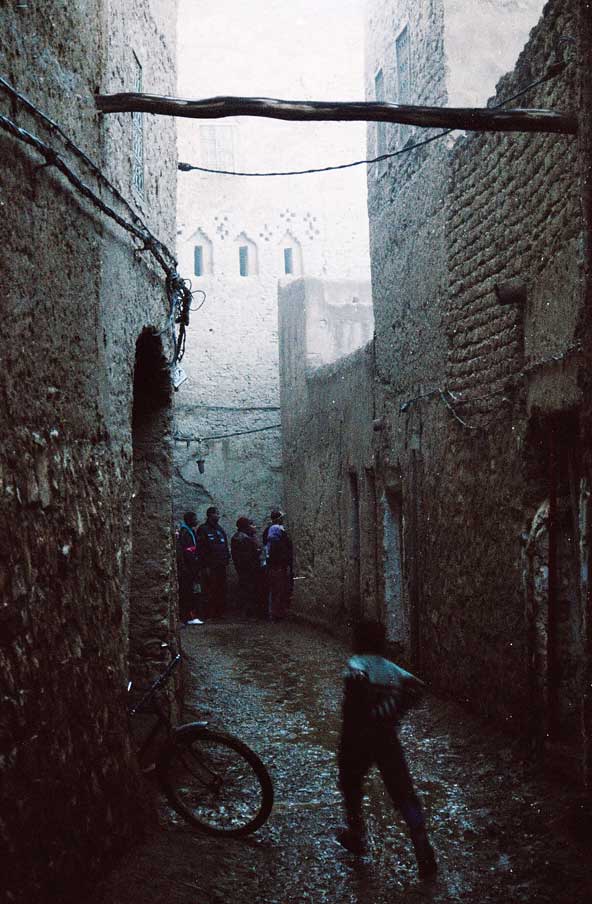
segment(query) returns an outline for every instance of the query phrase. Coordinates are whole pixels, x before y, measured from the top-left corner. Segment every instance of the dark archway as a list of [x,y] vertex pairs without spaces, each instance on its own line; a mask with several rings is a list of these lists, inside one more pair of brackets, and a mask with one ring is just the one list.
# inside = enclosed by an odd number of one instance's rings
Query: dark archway
[[170,374],[159,335],[146,329],[136,342],[132,420],[133,463],[132,536],[132,575],[130,592],[129,651],[132,678],[142,678],[143,672],[153,672],[151,664],[164,659],[161,644],[168,641],[176,626],[176,604],[177,598],[172,529],[172,460],[170,440],[171,432],[171,387]]
[[531,727],[530,732],[537,753],[546,757],[556,766],[573,776],[578,770],[582,752],[581,720],[585,682],[585,654],[582,632],[584,609],[581,562],[584,538],[581,529],[583,507],[580,427],[577,411],[537,417],[530,426],[527,463],[531,492],[538,494],[536,513],[526,533],[523,562]]

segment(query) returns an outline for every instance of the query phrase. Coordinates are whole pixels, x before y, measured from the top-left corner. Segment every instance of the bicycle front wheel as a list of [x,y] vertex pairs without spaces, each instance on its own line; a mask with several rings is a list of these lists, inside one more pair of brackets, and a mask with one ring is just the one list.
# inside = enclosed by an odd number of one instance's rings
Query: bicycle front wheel
[[257,755],[245,744],[231,735],[197,726],[195,728],[183,727],[175,733],[171,742],[165,749],[159,763],[159,774],[162,786],[173,808],[188,821],[208,833],[229,836],[242,836],[255,831],[267,820],[273,806],[273,787],[267,770]]

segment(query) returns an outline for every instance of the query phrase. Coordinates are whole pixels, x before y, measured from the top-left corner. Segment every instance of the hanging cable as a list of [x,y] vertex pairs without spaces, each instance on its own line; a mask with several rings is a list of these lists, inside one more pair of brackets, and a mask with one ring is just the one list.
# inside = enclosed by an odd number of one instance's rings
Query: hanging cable
[[[100,175],[101,180],[132,214],[132,221],[126,219],[99,197],[71,168],[56,150],[36,135],[20,126],[7,116],[0,113],[0,128],[19,141],[31,147],[45,159],[44,167],[53,167],[60,172],[79,194],[128,233],[143,244],[141,250],[148,251],[160,265],[166,276],[166,289],[169,302],[169,322],[165,331],[170,330],[173,353],[169,366],[177,364],[184,356],[186,341],[186,328],[189,324],[192,296],[188,282],[181,277],[177,270],[177,260],[170,250],[151,233],[140,218],[134,213],[131,206],[84,153],[66,137],[61,128],[0,77],[0,87],[12,93],[43,121],[50,125],[66,141],[68,149],[76,148],[76,152],[92,169],[95,175]],[[200,306],[205,302],[205,293],[201,290],[195,290],[204,296]],[[177,332],[174,325],[180,327]]]
[[[448,135],[457,129],[450,128],[421,141],[389,153],[383,154],[374,158],[358,160],[349,163],[291,171],[251,172],[234,171],[209,168],[182,162],[178,162],[178,169],[183,172],[198,171],[206,173],[245,177],[268,177],[304,175],[342,170],[363,165],[372,165],[412,151],[425,146]],[[545,74],[507,98],[490,107],[490,109],[499,109],[521,97],[534,88],[563,72],[568,63],[559,59],[557,62],[550,64]]]
[[280,429],[282,425],[279,423],[263,427],[234,432],[220,435],[201,437],[193,435],[174,434],[173,439],[177,442],[184,442],[188,444],[193,442],[198,443],[224,439],[226,438],[258,433],[274,429]]
[[[177,266],[176,258],[165,245],[156,238],[135,211],[130,203],[106,176],[103,172],[81,148],[72,141],[59,125],[42,111],[28,98],[16,89],[4,78],[0,75],[0,89],[16,100],[22,105],[35,117],[61,138],[66,148],[70,151],[88,167],[96,177],[126,209],[141,234],[136,236],[146,245],[152,244],[159,249],[163,257],[168,258],[173,267]],[[47,165],[51,165],[50,160]]]
[[303,175],[328,172],[346,169],[366,164],[370,165],[411,151],[424,146],[449,134],[454,129],[447,129],[441,133],[399,150],[370,159],[359,160],[349,163],[324,167],[290,171],[266,172],[247,172],[220,170],[179,162],[178,167],[179,171],[188,172],[194,170],[214,174],[248,177],[266,177]]
[[482,402],[501,397],[501,403],[506,403],[510,401],[506,395],[512,391],[513,386],[533,373],[546,367],[560,363],[583,351],[580,343],[573,343],[562,352],[534,361],[507,380],[506,388],[498,390],[482,396],[468,396],[464,398],[457,393],[445,388],[434,388],[414,397],[407,399],[399,405],[399,413],[404,414],[415,404],[425,399],[438,397],[446,406],[458,422],[467,429],[474,430],[485,429],[494,419],[490,418],[486,424],[472,425],[457,413],[456,407],[469,405],[475,402]]

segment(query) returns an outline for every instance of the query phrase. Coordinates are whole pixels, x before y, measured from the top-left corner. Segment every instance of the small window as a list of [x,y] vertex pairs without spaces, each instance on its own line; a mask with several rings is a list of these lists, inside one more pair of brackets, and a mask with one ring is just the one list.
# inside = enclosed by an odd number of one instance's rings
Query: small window
[[[143,196],[144,192],[144,117],[142,113],[134,112],[131,115],[132,143],[132,182],[133,186],[139,195]],[[137,93],[143,93],[143,72],[142,65],[135,54],[133,52],[135,73],[134,78],[134,88]]]
[[[406,25],[398,35],[395,42],[395,65],[397,77],[397,93],[396,102],[402,105],[409,105],[411,96],[411,71],[409,31]],[[413,127],[405,124],[400,124],[398,128],[398,135],[400,146],[404,145],[407,140],[413,133]]]
[[200,126],[201,153],[202,165],[208,168],[230,171],[234,170],[234,126],[225,124],[209,124]]
[[204,263],[203,246],[199,245],[194,247],[194,272],[195,276],[199,277],[203,276],[204,272]]
[[249,276],[249,249],[247,245],[239,247],[239,268],[240,276],[245,277]]
[[284,271],[286,275],[292,275],[294,271],[293,249],[290,247],[284,249]]
[[292,232],[288,230],[279,243],[277,261],[277,267],[279,272],[291,277],[300,276],[303,272],[302,248],[300,242]]
[[[376,156],[378,157],[387,153],[387,126],[386,122],[376,122]],[[375,99],[377,103],[384,103],[385,99],[384,78],[382,68],[376,73],[375,80]],[[386,168],[386,161],[382,161],[377,167],[377,175],[382,174]]]

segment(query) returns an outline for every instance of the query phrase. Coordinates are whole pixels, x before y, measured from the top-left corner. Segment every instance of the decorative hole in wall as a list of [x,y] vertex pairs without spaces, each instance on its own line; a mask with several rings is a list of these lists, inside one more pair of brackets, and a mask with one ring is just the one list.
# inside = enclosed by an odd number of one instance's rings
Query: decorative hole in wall
[[273,231],[267,223],[262,227],[262,231],[258,234],[264,241],[268,242],[272,239],[273,235]]
[[219,219],[216,217],[218,221],[216,225],[216,232],[221,239],[223,240],[228,237],[229,233],[228,217],[224,217]]
[[316,236],[320,235],[320,231],[317,226],[317,217],[312,215],[311,212],[307,211],[303,219],[304,221],[305,235],[309,240],[313,240]]
[[290,225],[292,223],[296,220],[296,213],[289,208],[285,208],[279,215],[281,219],[286,220],[286,225]]

